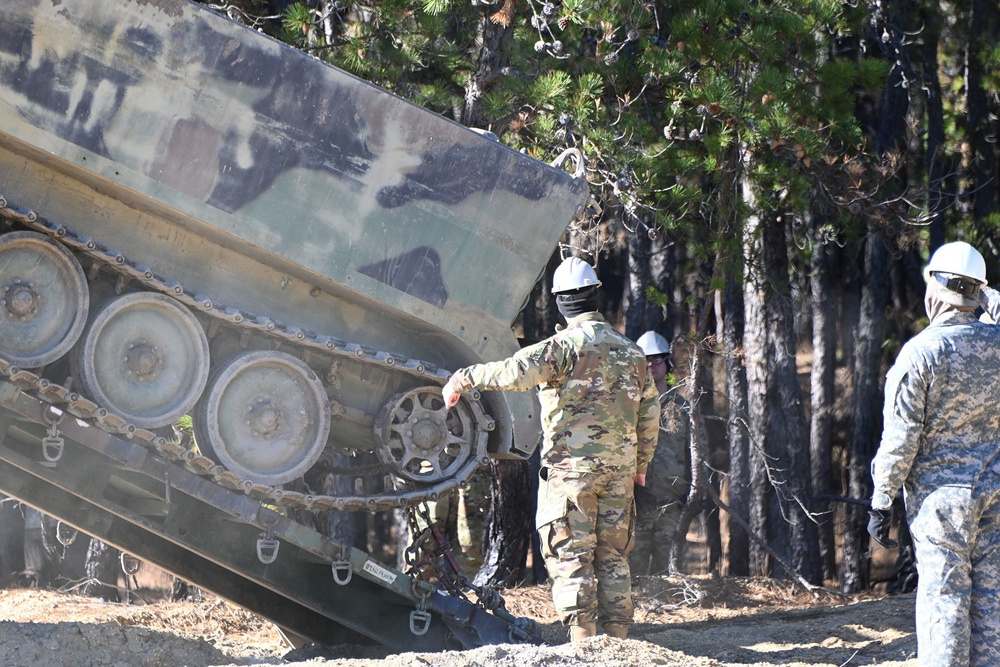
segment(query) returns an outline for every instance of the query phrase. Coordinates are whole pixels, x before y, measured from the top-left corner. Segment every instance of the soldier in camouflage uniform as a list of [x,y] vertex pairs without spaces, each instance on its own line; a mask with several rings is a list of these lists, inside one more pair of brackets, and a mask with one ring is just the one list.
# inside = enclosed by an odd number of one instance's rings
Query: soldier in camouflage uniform
[[674,540],[677,525],[688,491],[686,453],[690,440],[689,406],[677,387],[667,387],[670,353],[670,347],[664,336],[649,330],[638,339],[637,344],[645,355],[648,369],[659,395],[660,409],[658,441],[655,452],[647,470],[645,486],[656,500],[656,507],[649,511],[639,512],[636,523],[635,545],[629,560],[632,574],[658,574],[668,571],[669,553]]
[[591,266],[582,260],[569,257],[555,272],[552,291],[568,326],[546,340],[523,349],[507,360],[476,365],[456,371],[444,389],[444,400],[450,408],[458,402],[461,393],[473,389],[527,390],[538,387],[543,431],[542,465],[536,524],[552,586],[553,603],[563,623],[569,626],[574,642],[596,634],[598,621],[607,635],[626,638],[633,614],[628,556],[631,546],[634,483],[644,484],[647,465],[652,456],[657,436],[657,393],[640,348],[607,324],[597,310],[597,288],[600,284]]
[[1000,312],[1000,296],[985,286],[985,261],[975,249],[964,243],[951,243],[938,248],[924,273],[927,284],[925,304],[931,324],[903,347],[886,378],[883,436],[871,468],[874,485],[869,532],[880,545],[890,548],[897,545],[889,536],[891,499],[902,485],[916,556],[918,573],[916,619],[919,664],[928,667],[967,665],[1000,665],[1000,455],[1000,430],[997,411],[1000,404],[1000,327],[976,320],[974,313],[981,299]]

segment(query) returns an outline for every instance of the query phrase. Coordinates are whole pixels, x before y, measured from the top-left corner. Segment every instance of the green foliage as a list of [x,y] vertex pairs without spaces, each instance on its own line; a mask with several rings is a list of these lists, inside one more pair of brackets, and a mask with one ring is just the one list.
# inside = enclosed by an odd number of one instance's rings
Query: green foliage
[[860,61],[858,68],[857,84],[866,92],[871,93],[878,93],[884,88],[885,82],[888,77],[890,63],[885,60],[879,59],[868,59]]
[[979,57],[982,63],[983,75],[983,88],[989,93],[993,95],[1000,93],[1000,46],[991,44],[980,50]]
[[423,10],[429,14],[442,14],[451,9],[451,0],[422,0]]
[[282,25],[287,34],[288,38],[295,40],[303,39],[311,32],[313,25],[313,16],[311,11],[300,1],[289,6],[285,11],[282,20]]

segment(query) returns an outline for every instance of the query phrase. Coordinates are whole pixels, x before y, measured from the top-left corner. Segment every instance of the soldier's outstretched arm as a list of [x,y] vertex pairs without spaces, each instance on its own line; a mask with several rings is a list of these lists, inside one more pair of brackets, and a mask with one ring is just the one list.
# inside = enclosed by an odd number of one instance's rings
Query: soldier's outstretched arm
[[485,390],[507,390],[522,391],[534,388],[556,377],[565,369],[568,362],[568,356],[561,345],[548,339],[534,345],[524,348],[508,359],[475,365],[460,369],[453,374],[443,390],[443,395],[446,405],[450,408],[457,404],[461,394],[474,388]]

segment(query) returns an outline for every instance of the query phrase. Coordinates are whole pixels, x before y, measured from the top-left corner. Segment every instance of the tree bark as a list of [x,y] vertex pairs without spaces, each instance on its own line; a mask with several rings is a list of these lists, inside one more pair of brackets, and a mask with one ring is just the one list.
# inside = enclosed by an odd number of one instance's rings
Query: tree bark
[[939,75],[938,51],[941,25],[940,8],[937,3],[925,3],[921,6],[922,42],[922,90],[925,96],[926,120],[926,135],[925,158],[927,185],[927,206],[931,219],[928,225],[928,247],[932,251],[945,242],[944,227],[944,212],[948,207],[945,195],[946,154],[945,148],[944,109]]
[[534,524],[534,509],[536,498],[526,503],[524,490],[530,488],[528,461],[510,460],[493,460],[491,519],[489,524],[487,546],[484,556],[485,561],[474,580],[475,585],[503,588],[519,584],[524,578],[527,554],[530,543],[530,529]]
[[0,494],[0,581],[6,581],[12,574],[24,571],[24,519],[21,513],[19,502]]
[[688,382],[690,439],[689,446],[691,465],[691,481],[688,498],[678,520],[670,551],[668,565],[670,573],[679,573],[683,571],[683,557],[687,532],[694,517],[705,508],[709,497],[706,487],[710,485],[707,447],[702,437],[703,431],[700,402],[703,397],[703,387],[698,383],[701,376],[702,352],[698,344],[692,344]]
[[625,333],[631,340],[635,340],[646,331],[649,318],[647,314],[650,308],[646,294],[646,288],[650,283],[650,268],[649,264],[650,248],[650,240],[648,235],[639,227],[636,232],[628,234],[628,271],[627,290],[625,302]]
[[[729,275],[725,282],[724,305],[724,347],[726,362],[728,406],[727,428],[729,447],[729,504],[749,526],[749,516],[746,509],[750,507],[750,472],[747,412],[747,384],[743,353],[744,323],[743,295],[735,276]],[[728,573],[732,576],[748,576],[750,572],[749,549],[749,535],[741,523],[729,521],[729,536]]]
[[[852,429],[849,441],[848,470],[849,496],[856,499],[870,499],[872,487],[870,472],[870,464],[876,450],[879,436],[881,416],[880,384],[881,374],[881,347],[883,336],[888,268],[888,249],[881,238],[873,234],[868,237],[865,248],[865,267],[862,292],[861,316],[858,328],[854,373],[855,380]],[[870,551],[866,527],[868,516],[863,507],[848,503],[845,510],[844,540],[841,578],[841,588],[846,593],[856,593],[869,587]]]
[[[801,391],[798,384],[795,354],[797,347],[793,312],[785,225],[781,217],[769,212],[758,210],[748,218],[746,247],[749,251],[746,295],[747,323],[745,335],[747,360],[748,401],[752,437],[751,460],[751,528],[769,542],[773,550],[795,567],[796,573],[812,583],[822,583],[814,523],[808,515],[810,469],[808,440]],[[759,547],[751,544],[751,561],[757,573],[771,574],[771,565]]]
[[[351,547],[367,549],[367,535],[366,516],[360,512],[348,512],[328,511],[326,515],[326,525],[321,527],[321,531],[338,543]],[[323,482],[323,494],[345,496],[355,493],[352,476],[329,474]],[[334,458],[334,465],[340,468],[346,468],[355,463],[353,459],[347,455],[337,454]]]
[[85,570],[87,580],[82,589],[82,594],[112,602],[119,602],[120,598],[117,586],[118,578],[118,564],[119,551],[95,538],[90,538],[86,557]]
[[[822,584],[823,579],[817,539],[816,525],[810,514],[811,492],[810,488],[811,470],[808,430],[806,426],[802,394],[798,379],[796,356],[798,345],[790,284],[785,277],[789,275],[788,254],[789,241],[785,235],[785,225],[774,225],[773,233],[764,232],[767,239],[768,272],[772,277],[772,284],[781,289],[769,300],[770,325],[774,333],[774,343],[770,348],[774,359],[776,404],[772,406],[771,425],[780,424],[781,430],[774,433],[775,449],[780,465],[783,487],[777,491],[783,514],[789,530],[790,560],[797,574],[812,584]],[[775,411],[781,419],[775,420]]]
[[812,504],[817,520],[819,552],[823,579],[830,579],[836,576],[836,551],[832,510],[829,500],[823,498],[833,493],[832,460],[832,435],[835,411],[836,325],[836,313],[831,311],[832,259],[834,244],[823,239],[821,230],[826,218],[817,214],[814,229],[816,231],[811,261],[812,331],[813,358],[810,381],[811,391],[811,412],[810,437],[812,493],[817,500]]
[[991,104],[994,94],[987,90],[986,71],[981,55],[984,49],[993,45],[1000,23],[1000,11],[995,0],[972,0],[971,24],[969,28],[966,55],[967,129],[972,155],[969,164],[969,195],[972,200],[972,215],[975,222],[981,223],[992,213],[998,211],[998,196],[1000,185],[997,181],[997,159],[996,138],[1000,129],[1000,121],[996,117],[998,109],[995,101]]
[[507,47],[513,34],[514,21],[505,26],[490,20],[491,9],[487,7],[483,12],[480,24],[481,34],[481,47],[477,63],[477,69],[469,78],[466,85],[464,105],[460,122],[469,127],[482,127],[486,124],[482,114],[482,98],[497,78],[502,75],[503,68],[509,63]]
[[[767,280],[762,263],[762,229],[765,225],[754,206],[755,200],[748,183],[743,183],[744,196],[752,213],[747,216],[744,231],[744,247],[746,274],[744,289],[745,324],[744,343],[747,384],[747,409],[749,433],[750,493],[748,508],[750,530],[770,543],[772,519],[776,513],[780,517],[768,477],[771,462],[765,449],[768,440],[768,390],[771,378],[771,360],[768,353],[767,287]],[[749,546],[749,555],[751,575],[768,576],[772,574],[772,564],[768,553],[756,541]]]

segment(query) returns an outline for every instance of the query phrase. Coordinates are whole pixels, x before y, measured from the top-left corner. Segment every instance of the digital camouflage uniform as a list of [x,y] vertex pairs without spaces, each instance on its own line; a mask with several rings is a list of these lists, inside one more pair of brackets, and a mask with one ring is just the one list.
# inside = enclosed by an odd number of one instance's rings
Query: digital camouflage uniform
[[579,625],[592,622],[628,626],[632,620],[631,578],[628,564],[634,475],[644,474],[654,451],[657,434],[657,393],[640,348],[608,325],[599,313],[591,312],[570,319],[566,328],[546,340],[523,349],[507,360],[477,365],[457,371],[452,379],[456,390],[482,389],[528,390],[538,386],[543,433],[542,466],[536,523],[548,572],[552,580],[553,603],[564,625]]
[[672,387],[660,396],[659,432],[655,452],[647,470],[645,486],[657,500],[657,510],[640,514],[636,520],[635,545],[629,560],[632,574],[662,573],[668,569],[668,558],[678,522],[688,493],[686,454],[690,441],[690,421],[688,417],[688,403],[681,395],[678,387]]
[[1000,460],[1000,327],[976,321],[972,313],[953,311],[937,316],[927,328],[904,345],[886,379],[883,437],[872,467],[874,486],[872,508],[887,509],[897,489],[903,486],[910,530],[914,541],[919,579],[915,612],[920,666],[1000,665]]

